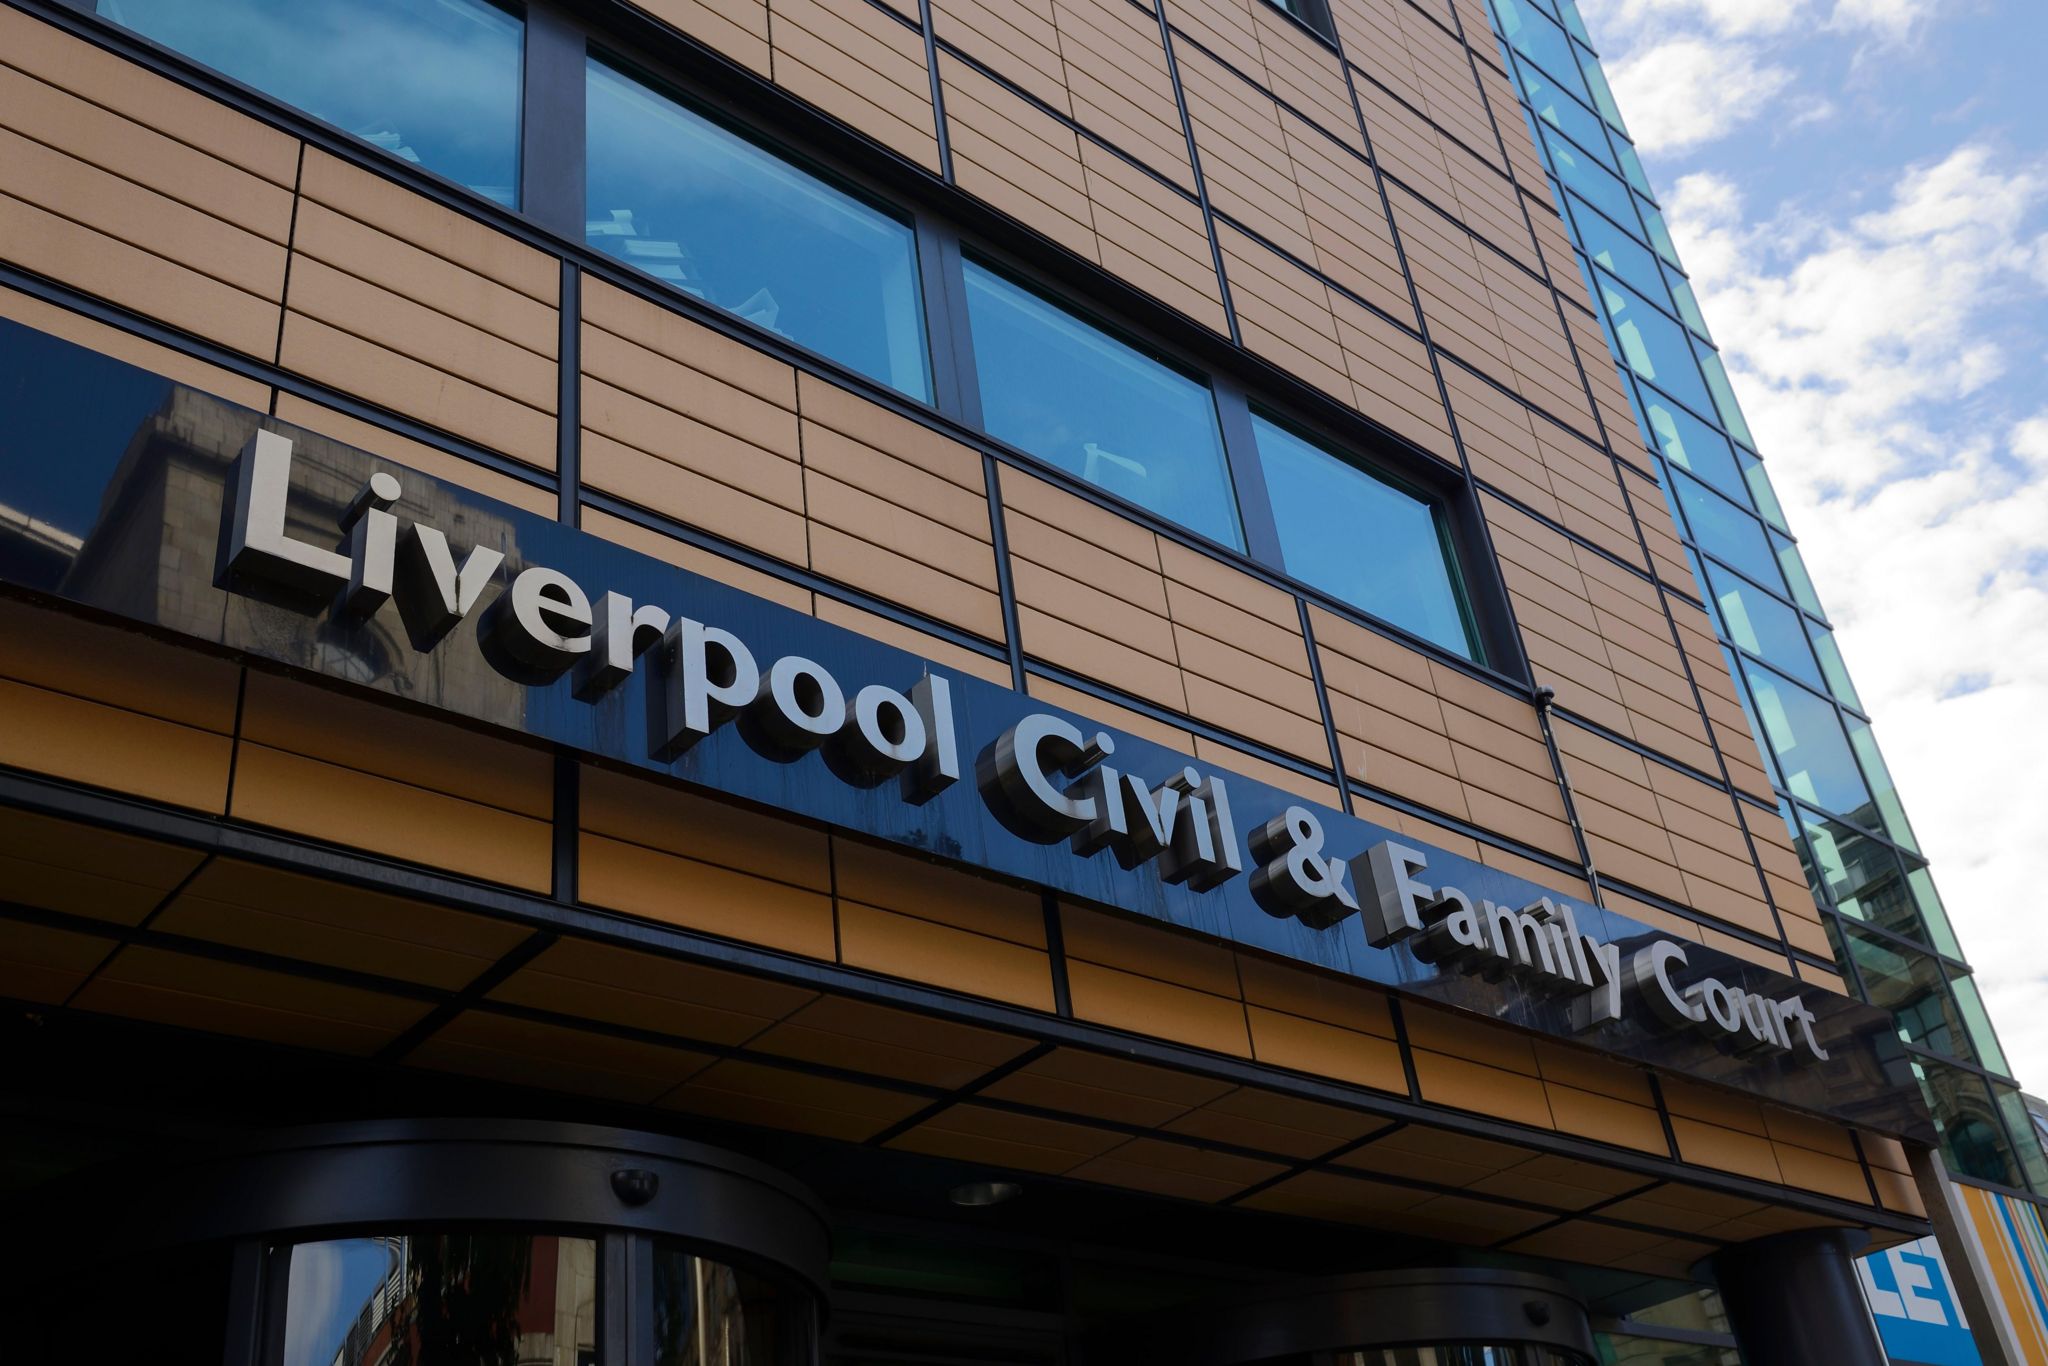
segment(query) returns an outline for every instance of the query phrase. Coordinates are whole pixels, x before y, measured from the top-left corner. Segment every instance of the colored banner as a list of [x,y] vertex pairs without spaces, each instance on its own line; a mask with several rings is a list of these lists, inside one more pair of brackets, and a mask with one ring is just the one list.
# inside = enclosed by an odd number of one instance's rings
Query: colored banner
[[1857,1272],[1888,1357],[1901,1366],[1980,1366],[1981,1359],[1936,1240],[1931,1236],[1864,1257],[1857,1262]]

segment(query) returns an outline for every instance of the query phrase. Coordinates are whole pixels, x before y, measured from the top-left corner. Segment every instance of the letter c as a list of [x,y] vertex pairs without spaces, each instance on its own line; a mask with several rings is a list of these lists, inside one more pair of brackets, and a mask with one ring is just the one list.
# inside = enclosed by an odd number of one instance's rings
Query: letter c
[[1687,999],[1671,980],[1670,969],[1674,962],[1683,967],[1687,961],[1687,954],[1680,944],[1671,940],[1659,940],[1637,951],[1632,957],[1628,974],[1630,985],[1645,998],[1653,1014],[1665,1024],[1673,1026],[1699,1025],[1707,1015],[1703,1006]]
[[998,798],[1029,836],[1050,843],[1069,836],[1095,818],[1098,805],[1092,796],[1072,796],[1055,784],[1048,773],[1061,771],[1082,753],[1087,741],[1078,729],[1057,716],[1042,713],[1028,716],[1006,731],[988,751],[980,766],[979,783],[987,797]]

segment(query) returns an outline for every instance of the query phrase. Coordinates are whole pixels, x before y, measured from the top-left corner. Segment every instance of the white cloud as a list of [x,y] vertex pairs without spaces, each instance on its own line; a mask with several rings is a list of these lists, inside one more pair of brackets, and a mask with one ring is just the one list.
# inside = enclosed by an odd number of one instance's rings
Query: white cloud
[[1605,63],[1607,74],[1639,149],[1646,154],[1669,154],[1716,140],[1768,111],[1772,100],[1793,80],[1791,70],[1763,61],[1752,44],[1681,35]]
[[1805,18],[1805,0],[1588,0],[1579,7],[1596,37],[1607,37],[1651,26],[1666,28],[1692,20],[1723,36],[1749,36],[1785,32]]
[[2040,331],[2011,326],[2014,306],[2038,313],[2048,236],[2030,226],[2048,203],[2048,174],[2033,166],[2002,167],[1991,148],[1969,144],[1902,173],[1883,206],[1831,225],[1791,212],[1752,224],[1728,182],[1702,174],[1681,179],[1667,206],[1673,231],[1736,374],[1736,383],[1911,814],[2020,1080],[2048,1088],[2048,951],[2036,919],[2037,860],[2048,825],[2048,453],[2048,411],[2007,411],[2014,392],[2039,405],[2023,378],[2039,367]]
[[[1837,0],[1828,22],[1831,28],[1870,31],[1887,40],[1896,41],[1905,37],[1937,12],[1939,0]],[[1952,5],[1955,0],[1941,0]]]

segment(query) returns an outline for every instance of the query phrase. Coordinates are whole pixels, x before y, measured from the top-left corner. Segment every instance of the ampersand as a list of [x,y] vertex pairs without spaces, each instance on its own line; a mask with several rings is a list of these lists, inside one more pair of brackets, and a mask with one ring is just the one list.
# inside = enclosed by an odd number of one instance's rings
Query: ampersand
[[1251,877],[1251,891],[1263,908],[1277,917],[1297,917],[1305,924],[1319,928],[1333,924],[1358,911],[1358,904],[1347,882],[1348,866],[1342,861],[1323,857],[1325,834],[1315,814],[1305,807],[1291,806],[1251,834],[1250,850],[1260,864]]

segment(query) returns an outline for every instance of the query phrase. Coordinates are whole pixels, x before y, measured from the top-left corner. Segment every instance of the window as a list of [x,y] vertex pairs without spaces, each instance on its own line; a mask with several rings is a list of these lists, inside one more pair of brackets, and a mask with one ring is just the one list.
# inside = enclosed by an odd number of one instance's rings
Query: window
[[1743,667],[1763,729],[1783,774],[1785,785],[1795,796],[1828,810],[1855,818],[1870,801],[1835,708],[1827,701],[1751,662]]
[[1709,584],[1728,637],[1740,647],[1819,689],[1823,682],[1798,615],[1791,607],[1716,565],[1709,568]]
[[594,60],[587,76],[587,242],[664,281],[922,401],[930,397],[914,235],[909,225],[783,160],[690,108]]
[[1253,424],[1287,572],[1304,582],[1460,655],[1474,657],[1474,636],[1459,586],[1442,510],[1431,501],[1351,463],[1255,414]]
[[597,1244],[591,1239],[492,1231],[358,1237],[298,1244],[290,1249],[283,1348],[283,1366],[332,1366],[337,1363],[417,1360],[423,1366],[484,1359],[479,1344],[516,1344],[521,1358],[584,1366],[597,1360]]
[[290,0],[98,0],[98,13],[147,37],[511,208],[517,204],[523,23],[518,18],[482,0]]
[[1668,470],[1670,484],[1698,547],[1707,554],[1723,560],[1753,580],[1774,588],[1779,585],[1778,563],[1764,529],[1754,517],[1681,472]]
[[1326,38],[1333,35],[1333,26],[1325,0],[1268,0],[1274,5]]
[[1244,544],[1212,393],[1204,382],[1182,373],[971,260],[965,264],[969,320],[985,429],[993,435],[1110,492],[1217,542],[1242,550]]
[[1653,383],[1695,410],[1709,411],[1711,400],[1687,341],[1687,335],[1679,325],[1632,290],[1604,272],[1595,272],[1597,293],[1605,309],[1621,354],[1636,376]]

